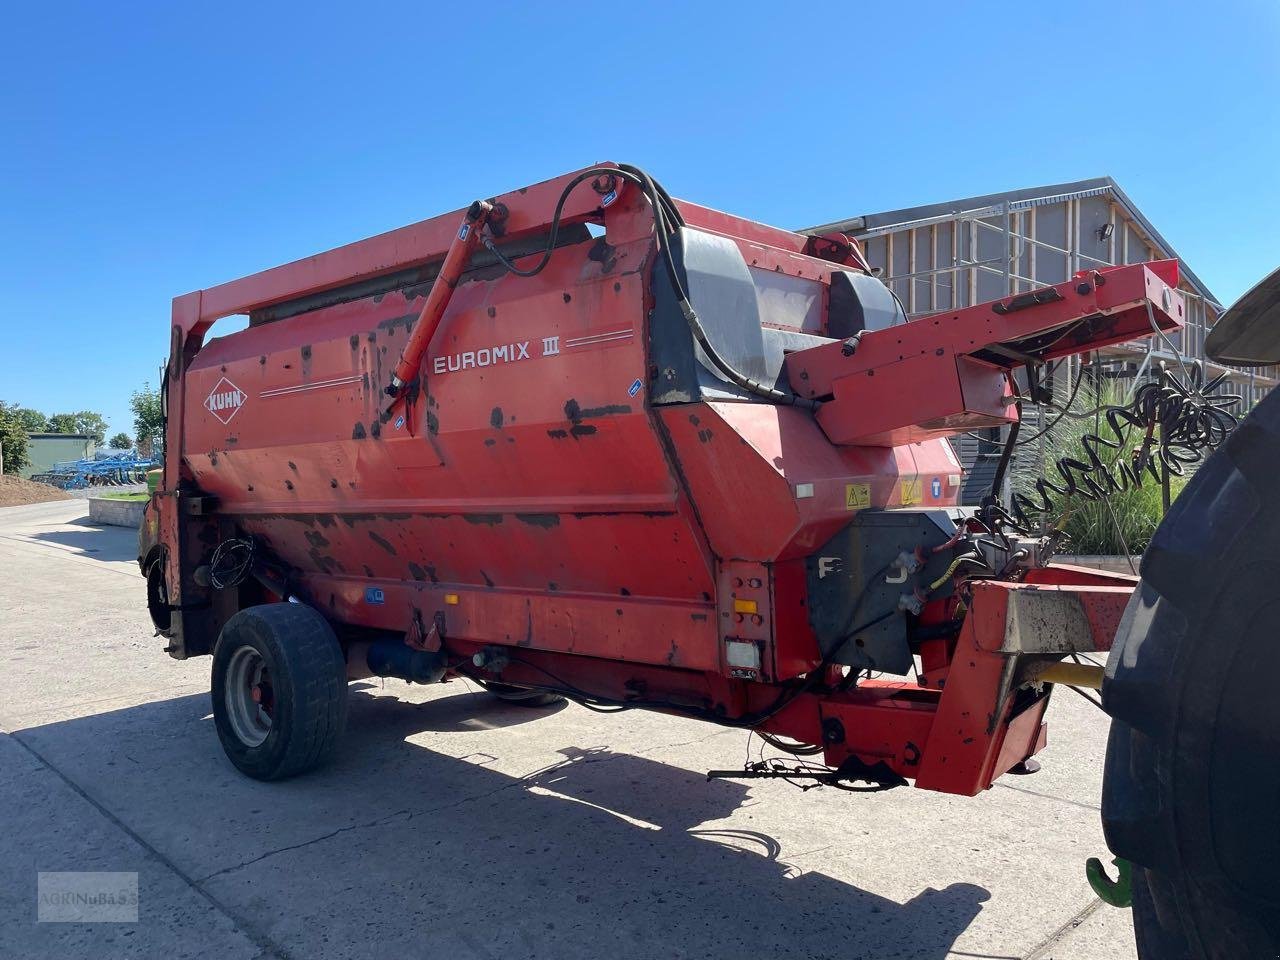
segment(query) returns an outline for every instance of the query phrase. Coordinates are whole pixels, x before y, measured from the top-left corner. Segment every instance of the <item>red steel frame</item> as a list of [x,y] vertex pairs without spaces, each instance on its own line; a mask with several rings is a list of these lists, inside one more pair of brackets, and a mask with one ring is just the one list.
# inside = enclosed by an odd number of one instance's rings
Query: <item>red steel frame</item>
[[[457,276],[482,227],[503,244],[544,235],[568,175],[363,241],[174,300],[164,484],[148,510],[172,610],[171,654],[208,653],[219,626],[242,603],[235,590],[210,592],[195,575],[214,542],[237,532],[255,535],[291,568],[291,583],[336,622],[400,633],[417,646],[445,650],[462,673],[475,653],[512,651],[501,682],[582,690],[596,697],[697,713],[727,723],[765,711],[821,660],[805,611],[804,559],[864,508],[954,504],[959,468],[942,436],[1016,419],[1009,371],[1018,364],[1082,351],[1181,323],[1175,263],[1085,272],[1035,304],[1014,298],[866,334],[851,352],[840,341],[792,354],[786,368],[795,392],[824,401],[817,414],[762,403],[722,402],[653,406],[646,401],[653,218],[641,193],[620,182],[583,184],[567,196],[562,223],[603,225],[603,238],[559,249],[535,280],[493,270]],[[975,581],[960,633],[925,649],[921,682],[866,681],[843,693],[800,693],[759,726],[825,748],[827,763],[879,764],[923,787],[971,795],[1043,745],[1046,694],[1020,685],[1021,654],[1004,648],[1012,594],[1026,590],[1078,605],[1089,628],[1074,649],[1107,650],[1133,580],[1049,566],[1019,583]],[[680,201],[688,226],[731,238],[762,283],[780,274],[816,298],[802,330],[823,334],[832,271],[867,268],[857,243],[840,236],[804,237]],[[340,302],[204,343],[213,322],[404,270],[444,263],[423,305],[414,287]],[[729,642],[757,644],[762,663],[752,676],[730,669],[725,650]]]

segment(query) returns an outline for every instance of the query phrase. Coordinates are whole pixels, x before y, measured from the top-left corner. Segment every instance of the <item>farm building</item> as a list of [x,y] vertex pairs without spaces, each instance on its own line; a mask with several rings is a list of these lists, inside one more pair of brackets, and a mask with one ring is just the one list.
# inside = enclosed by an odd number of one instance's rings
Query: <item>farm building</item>
[[95,441],[93,437],[81,434],[51,433],[31,433],[28,451],[29,465],[19,472],[25,479],[35,474],[44,473],[51,469],[55,463],[93,457],[95,452]]
[[[1078,270],[1157,259],[1179,259],[1187,312],[1185,329],[1171,336],[1172,345],[1187,358],[1204,362],[1206,375],[1229,374],[1224,390],[1242,397],[1241,412],[1250,408],[1277,383],[1275,367],[1249,370],[1226,368],[1204,358],[1204,339],[1224,308],[1206,285],[1110,177],[1100,177],[864,215],[810,229],[805,232],[840,231],[858,239],[911,318],[1000,298],[1068,280]],[[1176,369],[1176,358],[1166,344],[1147,339],[1110,346],[1091,357],[1072,358],[1054,373],[1055,390],[1063,397],[1085,363],[1092,384],[1115,383],[1112,393],[1123,394],[1127,386],[1165,363]],[[964,500],[975,503],[988,489],[999,447],[968,435],[954,440],[967,471]],[[1022,469],[1034,468],[1029,450],[1022,459]],[[985,437],[999,441],[994,430]]]

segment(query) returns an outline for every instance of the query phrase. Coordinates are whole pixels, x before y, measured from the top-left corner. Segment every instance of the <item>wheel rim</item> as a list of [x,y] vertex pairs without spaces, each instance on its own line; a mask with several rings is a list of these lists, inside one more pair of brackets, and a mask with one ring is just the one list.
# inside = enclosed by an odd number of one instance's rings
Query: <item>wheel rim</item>
[[274,699],[270,675],[265,661],[255,648],[245,645],[235,651],[228,665],[225,689],[225,702],[229,723],[237,738],[247,746],[254,747],[265,741],[271,730]]

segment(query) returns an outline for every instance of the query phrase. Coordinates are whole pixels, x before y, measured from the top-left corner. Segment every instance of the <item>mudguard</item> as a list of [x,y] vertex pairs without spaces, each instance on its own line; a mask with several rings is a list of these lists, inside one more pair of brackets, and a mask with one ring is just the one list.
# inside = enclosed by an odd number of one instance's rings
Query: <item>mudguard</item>
[[1280,269],[1277,269],[1244,294],[1215,324],[1205,342],[1206,355],[1217,361],[1240,366],[1272,365],[1280,361]]

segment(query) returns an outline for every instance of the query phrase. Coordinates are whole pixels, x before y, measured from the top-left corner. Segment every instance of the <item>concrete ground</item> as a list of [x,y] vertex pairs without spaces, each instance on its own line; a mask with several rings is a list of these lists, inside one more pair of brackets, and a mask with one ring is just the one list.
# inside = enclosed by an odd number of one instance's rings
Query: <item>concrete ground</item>
[[[240,776],[221,754],[210,715],[207,659],[172,662],[149,626],[131,530],[88,526],[83,500],[0,509],[0,958],[317,958],[378,957],[503,958],[960,958],[1086,960],[1135,957],[1129,913],[1099,904],[1085,881],[1084,860],[1105,853],[1098,812],[1106,719],[1091,706],[1065,691],[1054,698],[1042,773],[1008,778],[972,800],[905,789],[869,795],[704,779],[705,770],[738,765],[749,747],[745,733],[642,712],[606,717],[573,705],[544,712],[503,704],[459,681],[428,689],[395,682],[354,684],[348,732],[336,764],[293,781],[263,785]],[[139,923],[36,924],[37,871],[137,871],[140,875]]]

